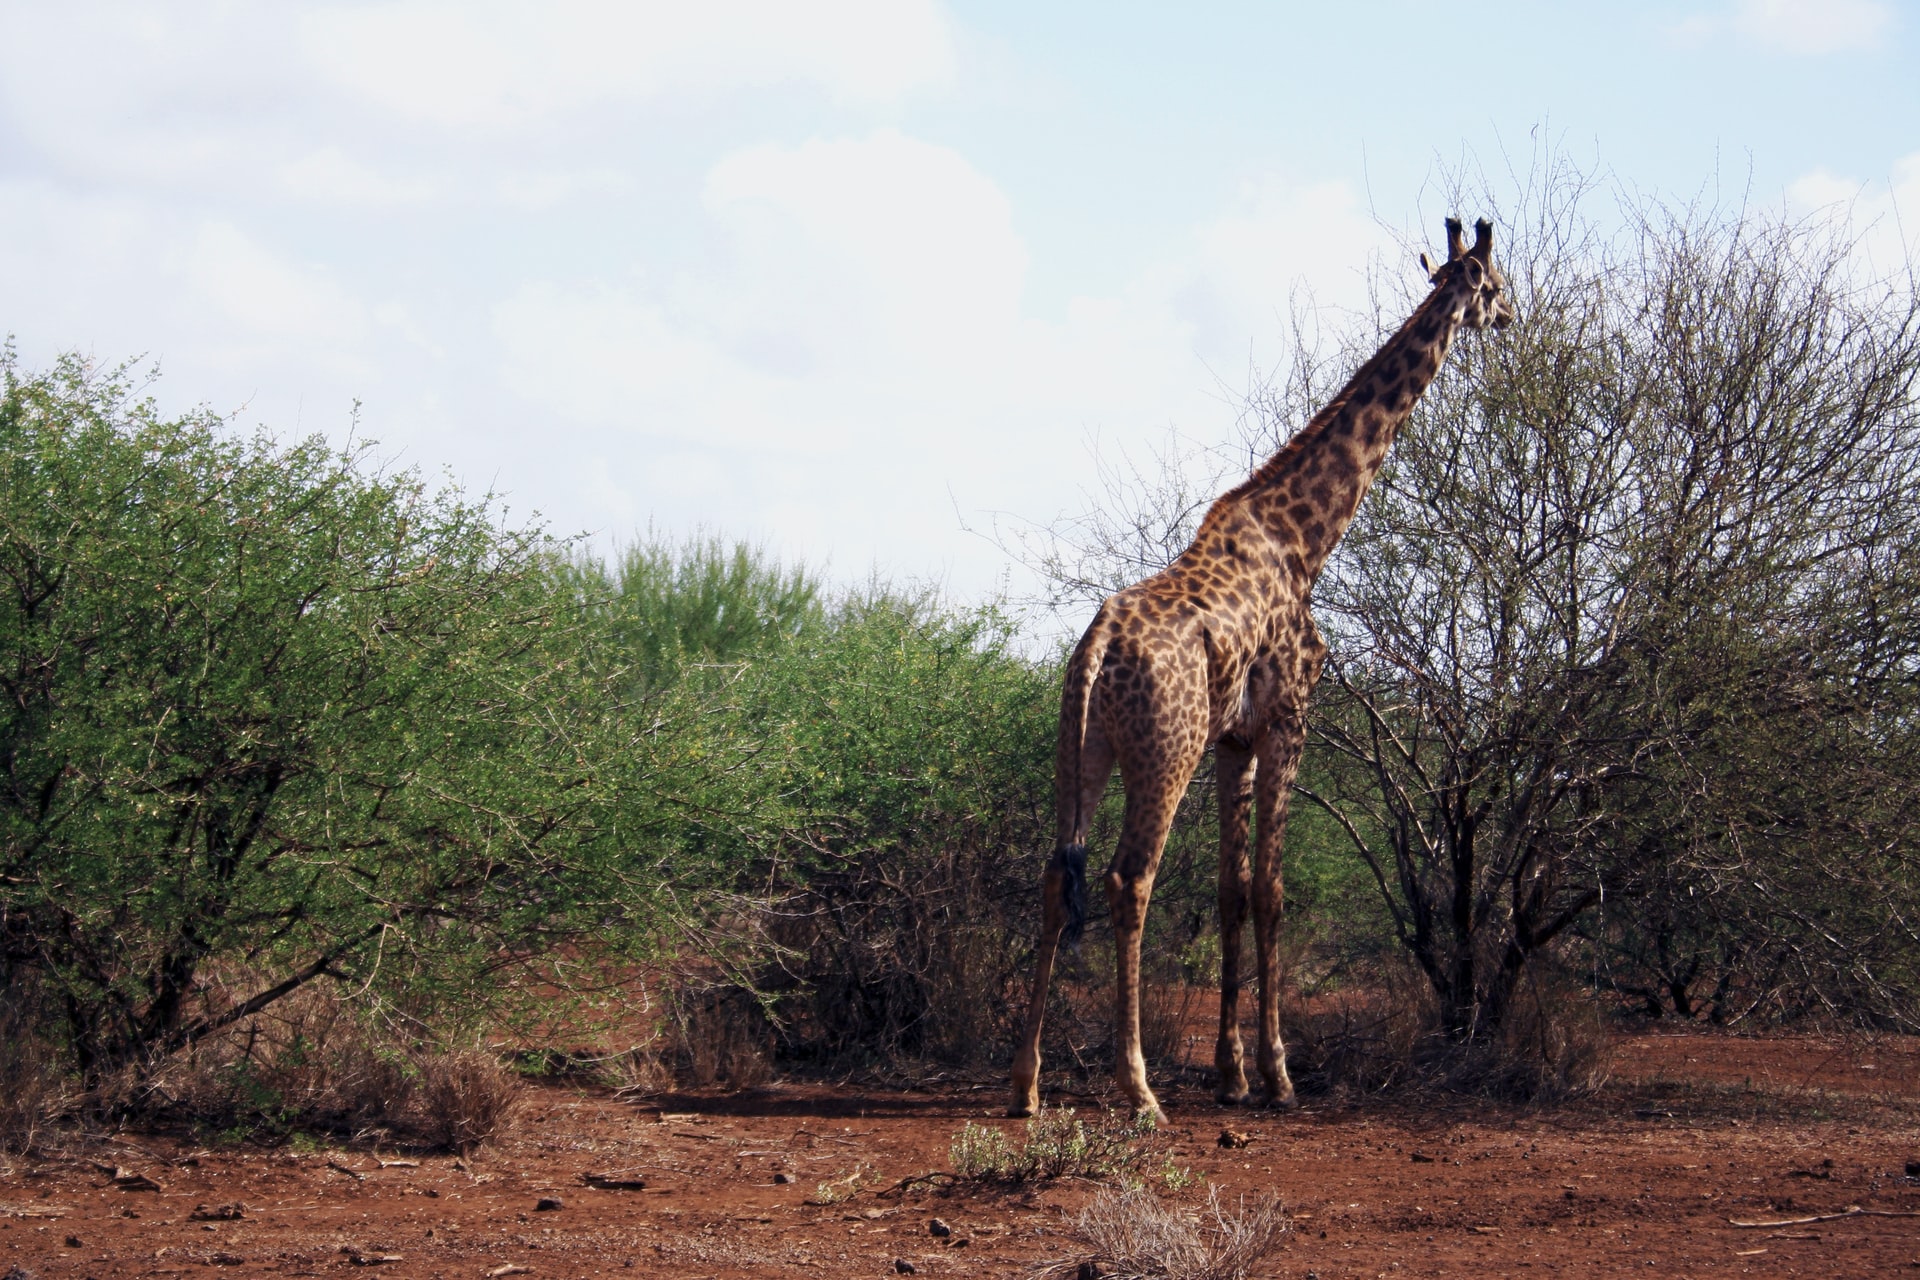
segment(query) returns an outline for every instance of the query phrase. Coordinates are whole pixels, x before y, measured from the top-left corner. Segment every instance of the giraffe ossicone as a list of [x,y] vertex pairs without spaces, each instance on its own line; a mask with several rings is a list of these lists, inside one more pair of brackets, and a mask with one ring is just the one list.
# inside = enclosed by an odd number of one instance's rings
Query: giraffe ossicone
[[1013,1116],[1038,1110],[1041,1032],[1046,992],[1059,943],[1077,936],[1085,918],[1086,846],[1091,820],[1117,764],[1126,798],[1121,834],[1103,879],[1115,935],[1116,1075],[1136,1114],[1161,1119],[1140,1044],[1140,943],[1151,889],[1174,813],[1207,748],[1215,748],[1220,810],[1221,1008],[1215,1058],[1220,1102],[1243,1103],[1250,1098],[1239,1026],[1240,942],[1250,909],[1254,927],[1258,1022],[1255,1063],[1268,1105],[1295,1105],[1279,1030],[1279,932],[1283,895],[1280,854],[1288,800],[1304,744],[1307,703],[1326,650],[1310,615],[1310,590],[1382,464],[1394,436],[1438,371],[1458,330],[1505,326],[1515,315],[1504,276],[1492,260],[1492,224],[1481,219],[1469,248],[1459,219],[1447,218],[1448,259],[1437,266],[1421,254],[1433,290],[1408,319],[1314,418],[1246,480],[1213,503],[1190,546],[1165,570],[1106,599],[1071,656],[1064,679],[1056,759],[1056,847],[1043,875],[1043,920],[1024,1032],[1013,1063]]

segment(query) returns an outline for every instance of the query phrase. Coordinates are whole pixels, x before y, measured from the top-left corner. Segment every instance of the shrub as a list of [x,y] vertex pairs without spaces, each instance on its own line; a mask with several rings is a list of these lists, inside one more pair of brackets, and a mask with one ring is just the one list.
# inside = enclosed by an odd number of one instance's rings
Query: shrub
[[951,1142],[950,1155],[956,1176],[969,1181],[1015,1184],[1056,1180],[1063,1177],[1114,1178],[1133,1184],[1149,1178],[1171,1186],[1185,1186],[1194,1176],[1172,1164],[1165,1141],[1149,1120],[1127,1121],[1115,1112],[1105,1112],[1091,1124],[1077,1117],[1072,1108],[1044,1110],[1026,1123],[1024,1140],[1017,1145],[1009,1143],[1002,1129],[967,1122]]
[[409,1132],[414,1126],[412,1101],[417,1076],[406,1041],[330,991],[308,986],[245,1020],[202,1038],[153,1069],[121,1072],[104,1087],[103,1109],[159,1120],[183,1121],[231,1140],[278,1141],[296,1133],[323,1133],[345,1138],[392,1136]]
[[31,984],[17,982],[0,991],[0,1153],[27,1154],[33,1150],[49,1124],[67,1104],[56,1057],[42,1037],[41,1018],[36,1016],[40,990]]
[[[564,550],[536,531],[504,528],[497,508],[309,440],[240,439],[204,413],[170,421],[129,396],[125,380],[70,357],[45,376],[23,376],[5,353],[0,370],[0,666],[10,682],[0,708],[0,983],[27,974],[50,990],[42,1012],[60,1020],[65,1054],[91,1088],[124,1069],[151,1074],[169,1054],[245,1021],[320,977],[352,980],[371,995],[474,1016],[516,1005],[545,1017],[570,978],[525,973],[561,948],[641,949],[664,917],[684,919],[703,865],[684,812],[709,807],[707,774],[679,767],[698,754],[698,708],[614,700],[621,678],[592,643],[582,599],[559,588]],[[205,974],[244,955],[257,986],[230,994]]]
[[424,1133],[435,1144],[468,1156],[499,1134],[507,1125],[523,1094],[523,1085],[493,1054],[472,1048],[431,1056],[419,1060],[418,1104]]
[[1404,966],[1389,964],[1376,971],[1365,984],[1317,999],[1310,1008],[1295,1002],[1287,1006],[1285,1034],[1290,1071],[1302,1091],[1372,1094],[1397,1089],[1435,1089],[1506,1101],[1531,1102],[1556,1100],[1592,1093],[1608,1078],[1610,1036],[1591,992],[1537,967],[1516,990],[1508,1015],[1490,1035],[1465,1041],[1450,1036],[1439,1000],[1430,985]]
[[760,742],[755,783],[777,828],[750,855],[761,884],[771,886],[778,906],[764,916],[766,939],[778,949],[758,973],[791,1054],[844,1061],[848,1054],[967,1061],[997,1056],[1010,1031],[1033,940],[1041,855],[1051,837],[1051,747],[1057,696],[1051,672],[1014,652],[1011,625],[990,612],[949,610],[933,600],[877,591],[842,603],[821,626],[751,666],[737,685],[743,735]]

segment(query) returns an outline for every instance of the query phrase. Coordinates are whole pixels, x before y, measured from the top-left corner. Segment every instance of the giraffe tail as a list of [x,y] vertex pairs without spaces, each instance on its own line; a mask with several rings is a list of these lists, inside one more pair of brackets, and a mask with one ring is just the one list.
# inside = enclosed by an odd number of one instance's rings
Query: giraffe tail
[[1088,788],[1082,776],[1082,758],[1092,690],[1102,668],[1109,641],[1108,633],[1098,617],[1072,654],[1063,683],[1056,761],[1056,798],[1059,838],[1048,869],[1060,873],[1064,914],[1061,942],[1072,947],[1081,938],[1088,913],[1086,874],[1087,849],[1084,843],[1091,816],[1082,812]]

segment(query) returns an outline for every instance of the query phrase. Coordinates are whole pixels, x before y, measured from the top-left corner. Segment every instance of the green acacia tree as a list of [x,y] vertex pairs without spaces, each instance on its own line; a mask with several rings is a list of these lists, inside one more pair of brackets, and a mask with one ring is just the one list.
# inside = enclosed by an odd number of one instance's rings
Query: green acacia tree
[[387,990],[412,984],[454,995],[471,1011],[527,988],[506,975],[575,944],[634,947],[673,921],[674,888],[698,872],[677,854],[683,811],[719,812],[675,761],[699,751],[689,716],[663,705],[641,716],[609,694],[623,668],[583,623],[579,597],[554,589],[554,566],[565,559],[540,532],[504,528],[493,508],[307,440],[288,446],[237,437],[204,413],[167,421],[115,376],[69,357],[44,376],[21,374],[9,352],[0,373],[0,984],[36,981],[84,1078],[147,1064],[324,976]]

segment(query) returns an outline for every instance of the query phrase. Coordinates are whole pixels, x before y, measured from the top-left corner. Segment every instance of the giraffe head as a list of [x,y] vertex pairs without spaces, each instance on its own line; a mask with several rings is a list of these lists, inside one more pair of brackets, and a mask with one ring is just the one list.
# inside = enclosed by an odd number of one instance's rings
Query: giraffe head
[[1467,328],[1504,327],[1514,319],[1515,313],[1504,275],[1492,261],[1492,224],[1486,219],[1477,220],[1475,241],[1470,248],[1465,245],[1462,222],[1451,216],[1445,222],[1448,235],[1449,255],[1445,263],[1436,266],[1424,252],[1419,260],[1436,288],[1455,291],[1461,309],[1462,325]]

